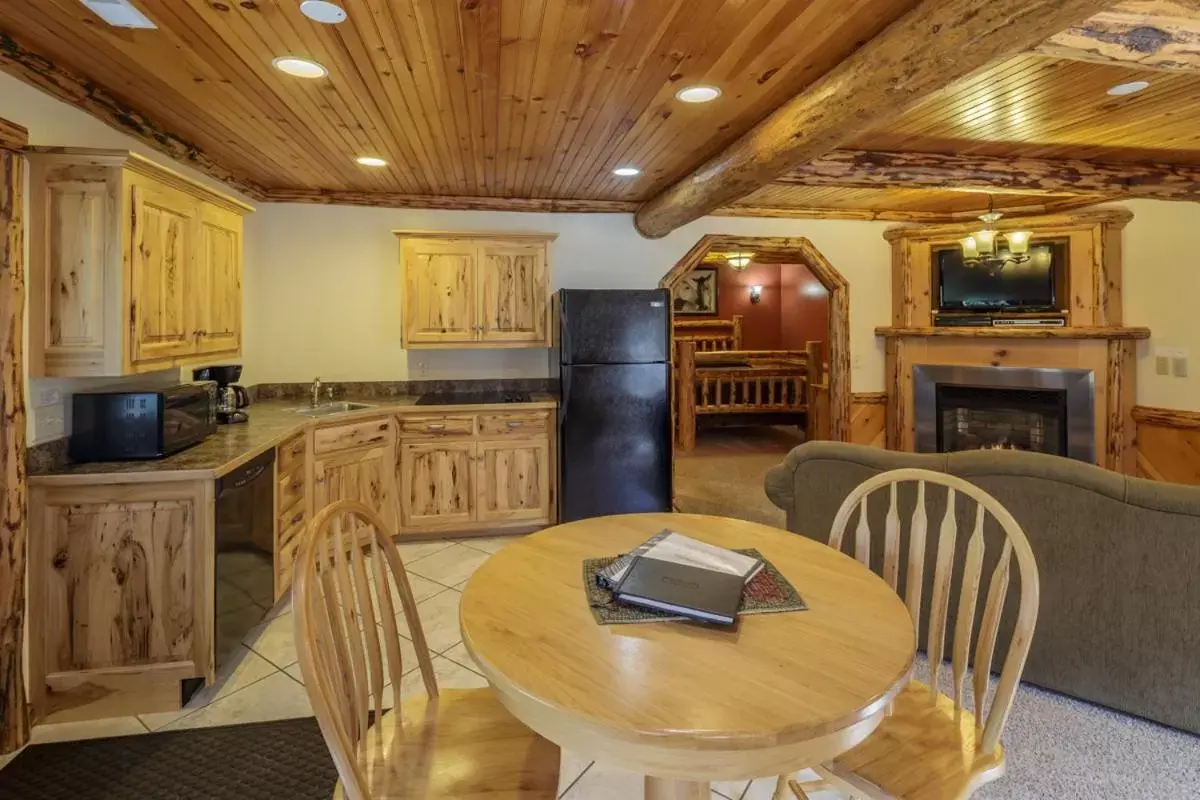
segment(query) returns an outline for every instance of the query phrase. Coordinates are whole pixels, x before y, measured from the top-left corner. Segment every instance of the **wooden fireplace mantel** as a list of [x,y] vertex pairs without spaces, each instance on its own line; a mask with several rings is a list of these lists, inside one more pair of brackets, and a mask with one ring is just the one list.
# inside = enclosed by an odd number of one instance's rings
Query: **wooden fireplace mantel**
[[972,339],[1001,339],[1132,340],[1148,339],[1152,333],[1145,327],[974,327],[900,327],[880,326],[875,329],[876,336],[888,338],[941,337]]
[[1063,215],[1000,221],[1000,229],[1030,229],[1035,239],[1064,241],[1068,255],[1059,283],[1061,304],[1058,312],[1067,324],[1063,327],[934,327],[936,284],[932,253],[973,229],[970,224],[909,227],[889,230],[885,236],[892,245],[892,325],[875,328],[876,335],[884,339],[887,389],[886,442],[889,449],[910,451],[916,448],[913,367],[923,365],[1073,369],[1087,369],[1094,375],[1093,418],[1096,464],[1121,472],[1135,472],[1134,410],[1136,342],[1151,337],[1149,328],[1122,326],[1122,231],[1133,216],[1124,208],[1106,208]]

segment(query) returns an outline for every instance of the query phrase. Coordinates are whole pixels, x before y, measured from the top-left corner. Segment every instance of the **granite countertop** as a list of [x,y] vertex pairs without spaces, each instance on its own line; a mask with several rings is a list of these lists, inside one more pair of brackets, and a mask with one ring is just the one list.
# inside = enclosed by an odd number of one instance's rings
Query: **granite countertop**
[[360,402],[370,404],[369,408],[314,418],[296,413],[306,405],[298,400],[265,400],[248,406],[249,421],[243,423],[218,426],[216,432],[200,443],[163,459],[69,464],[29,474],[29,482],[36,485],[88,484],[211,479],[220,477],[308,427],[332,424],[341,424],[390,412],[417,413],[447,413],[497,410],[514,411],[558,407],[554,395],[534,392],[527,403],[416,406],[417,396],[370,397],[340,397],[337,402]]

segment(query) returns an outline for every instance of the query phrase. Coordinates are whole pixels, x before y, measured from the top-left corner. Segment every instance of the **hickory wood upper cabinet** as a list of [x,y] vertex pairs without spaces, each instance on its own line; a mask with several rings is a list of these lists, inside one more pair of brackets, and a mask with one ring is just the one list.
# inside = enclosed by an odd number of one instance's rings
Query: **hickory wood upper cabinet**
[[35,376],[109,376],[133,374],[216,357],[237,357],[241,348],[241,285],[243,216],[253,208],[127,151],[35,147],[30,154],[30,373]]
[[394,231],[401,240],[403,287],[403,346],[407,349],[481,347],[549,347],[549,282],[548,248],[554,234],[455,233],[420,231]]

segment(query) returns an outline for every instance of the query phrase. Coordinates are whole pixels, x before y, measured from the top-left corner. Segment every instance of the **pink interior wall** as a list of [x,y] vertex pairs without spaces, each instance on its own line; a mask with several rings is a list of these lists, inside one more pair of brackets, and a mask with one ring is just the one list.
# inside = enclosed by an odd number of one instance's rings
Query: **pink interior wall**
[[813,274],[802,264],[780,264],[780,335],[781,349],[796,350],[803,349],[807,341],[828,341],[828,293]]
[[[750,350],[770,350],[781,349],[781,315],[780,266],[776,264],[761,264],[753,263],[740,273],[727,265],[720,266],[718,273],[718,318],[730,319],[739,314],[743,316],[743,348]],[[763,288],[760,302],[754,305],[750,298],[750,288],[760,284]]]

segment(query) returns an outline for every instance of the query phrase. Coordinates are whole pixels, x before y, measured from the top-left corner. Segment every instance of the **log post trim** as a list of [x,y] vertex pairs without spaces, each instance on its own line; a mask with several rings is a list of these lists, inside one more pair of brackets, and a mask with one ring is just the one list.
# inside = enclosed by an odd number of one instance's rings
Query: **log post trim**
[[0,754],[10,753],[24,746],[29,740],[30,724],[24,673],[25,576],[28,546],[28,505],[26,465],[26,413],[24,393],[23,337],[25,290],[23,254],[24,238],[23,182],[24,157],[19,152],[29,143],[25,128],[0,119],[0,263],[0,669]]

